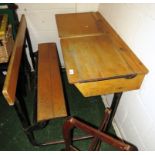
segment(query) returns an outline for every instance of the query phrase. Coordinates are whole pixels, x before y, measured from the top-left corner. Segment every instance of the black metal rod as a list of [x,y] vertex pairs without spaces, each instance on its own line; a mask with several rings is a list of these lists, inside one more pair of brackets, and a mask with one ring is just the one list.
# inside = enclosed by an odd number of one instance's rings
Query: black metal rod
[[[53,145],[57,144],[61,144],[65,143],[64,139],[56,141],[45,142],[47,143],[38,144],[41,146]],[[91,135],[86,135],[88,136],[75,137],[74,136],[73,141],[76,141],[90,139],[94,137]]]
[[30,37],[28,29],[26,29],[26,40],[28,45],[29,51],[29,52],[31,59],[34,71],[35,70],[36,70],[35,60],[34,59],[34,55],[33,51]]
[[16,99],[16,102],[14,106],[15,108],[15,110],[18,116],[24,130],[24,131],[26,134],[31,144],[36,145],[36,144],[33,132],[27,132],[25,129],[29,127],[31,125],[30,122],[29,117],[28,119],[27,111],[25,107],[25,103],[23,101],[25,100],[22,100],[22,104],[21,101],[21,96],[20,99],[20,103],[18,99]]
[[113,99],[110,109],[112,110],[110,116],[107,127],[106,127],[105,131],[106,131],[111,127],[112,123],[113,120],[119,104],[119,102],[123,93],[121,92],[119,93],[115,93]]

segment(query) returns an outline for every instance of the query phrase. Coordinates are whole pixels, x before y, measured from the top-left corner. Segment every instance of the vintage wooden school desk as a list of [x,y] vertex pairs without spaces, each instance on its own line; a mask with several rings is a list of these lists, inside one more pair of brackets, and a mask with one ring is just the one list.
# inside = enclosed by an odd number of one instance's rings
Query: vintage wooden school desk
[[144,78],[145,74],[147,74],[148,70],[125,43],[118,35],[101,15],[99,12],[90,12],[86,13],[81,13],[59,14],[56,15],[56,21],[58,29],[62,50],[68,79],[69,83],[74,84],[77,88],[85,97],[98,95],[109,94],[114,93],[114,97],[110,108],[106,109],[105,114],[106,122],[104,118],[100,128],[100,129],[105,131],[110,126],[118,106],[122,93],[123,92],[131,90],[139,89]]

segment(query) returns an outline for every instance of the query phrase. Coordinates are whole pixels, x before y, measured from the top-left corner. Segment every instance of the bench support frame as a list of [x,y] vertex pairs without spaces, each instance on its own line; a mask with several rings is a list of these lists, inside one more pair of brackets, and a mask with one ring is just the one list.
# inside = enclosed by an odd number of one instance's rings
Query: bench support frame
[[[41,122],[42,123],[33,124],[33,126],[30,122],[29,118],[27,114],[27,111],[24,100],[22,98],[22,105],[19,100],[20,99],[16,99],[16,102],[14,107],[17,114],[22,125],[24,131],[26,135],[27,136],[30,143],[35,146],[43,146],[59,144],[65,143],[65,142],[62,138],[62,140],[55,141],[51,141],[43,143],[37,142],[34,135],[34,131],[37,130],[41,129],[45,127],[46,127],[47,123],[47,121]],[[75,136],[74,141],[80,140],[93,138],[94,137],[89,135],[87,136],[80,137],[76,137]]]
[[[17,86],[16,98],[14,106],[15,110],[20,121],[22,126],[23,130],[25,133],[30,143],[35,146],[45,146],[49,145],[60,144],[65,143],[64,139],[56,141],[42,142],[38,142],[35,137],[34,135],[34,131],[39,130],[45,128],[49,121],[48,120],[46,121],[38,122],[36,121],[36,117],[34,117],[33,124],[31,122],[28,113],[27,107],[25,101],[23,97],[24,96],[26,92],[22,90],[25,90],[25,85],[22,85],[23,86],[21,89],[21,85],[22,82],[26,75],[24,72],[24,69],[24,65],[22,65],[20,71],[22,71],[23,73],[22,74],[20,73],[19,81],[18,85],[20,85],[20,87]],[[80,137],[76,137],[75,136],[74,141],[80,140],[93,138],[93,136],[87,135],[86,136]],[[34,111],[36,111],[36,104],[34,107]],[[35,103],[37,102],[36,100]],[[35,112],[34,115],[36,114]],[[36,87],[35,89],[37,89]]]

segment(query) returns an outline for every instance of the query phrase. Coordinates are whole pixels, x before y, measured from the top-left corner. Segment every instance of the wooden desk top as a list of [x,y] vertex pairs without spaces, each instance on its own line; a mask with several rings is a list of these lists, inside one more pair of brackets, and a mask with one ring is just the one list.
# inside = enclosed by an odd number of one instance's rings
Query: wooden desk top
[[[63,15],[57,16],[57,20],[59,33],[61,38],[61,45],[64,58],[65,65],[69,82],[73,84],[81,91],[84,96],[91,96],[110,93],[126,91],[130,90],[139,89],[143,80],[144,76],[148,71],[147,69],[131,50],[112,28],[102,16],[97,12],[92,13],[79,13],[79,20],[89,15],[96,20],[87,20],[84,26],[88,21],[88,25],[94,24],[95,21],[97,26],[86,33],[83,31],[83,27],[78,26],[82,23],[77,22],[73,24],[71,23],[68,28],[69,22],[74,14],[65,14],[66,18],[61,19]],[[60,22],[63,25],[60,28]],[[100,33],[91,33],[96,31]],[[68,16],[70,17],[68,21]]]
[[98,24],[94,15],[96,15],[92,12],[89,12],[85,13],[78,13],[62,14],[58,14],[56,15],[56,19],[59,35],[60,38],[69,37],[87,36],[92,35],[99,35],[103,33],[102,30]]

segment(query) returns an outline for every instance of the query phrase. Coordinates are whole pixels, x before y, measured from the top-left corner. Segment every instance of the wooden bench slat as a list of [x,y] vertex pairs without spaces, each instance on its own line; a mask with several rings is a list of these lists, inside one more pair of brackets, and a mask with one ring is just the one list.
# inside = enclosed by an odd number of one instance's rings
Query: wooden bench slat
[[39,44],[38,49],[38,86],[37,105],[37,121],[47,120],[58,117],[62,117],[67,116],[66,108],[65,103],[61,78],[60,73],[59,65],[58,60],[58,56],[57,52],[56,45],[55,43],[42,43],[44,44]]
[[17,82],[18,78],[19,70],[21,59],[23,48],[25,38],[26,26],[27,26],[25,17],[26,16],[22,15],[21,20],[18,31],[15,42],[13,50],[9,64],[6,77],[3,88],[2,92],[7,101],[9,105],[14,105],[16,92]]

